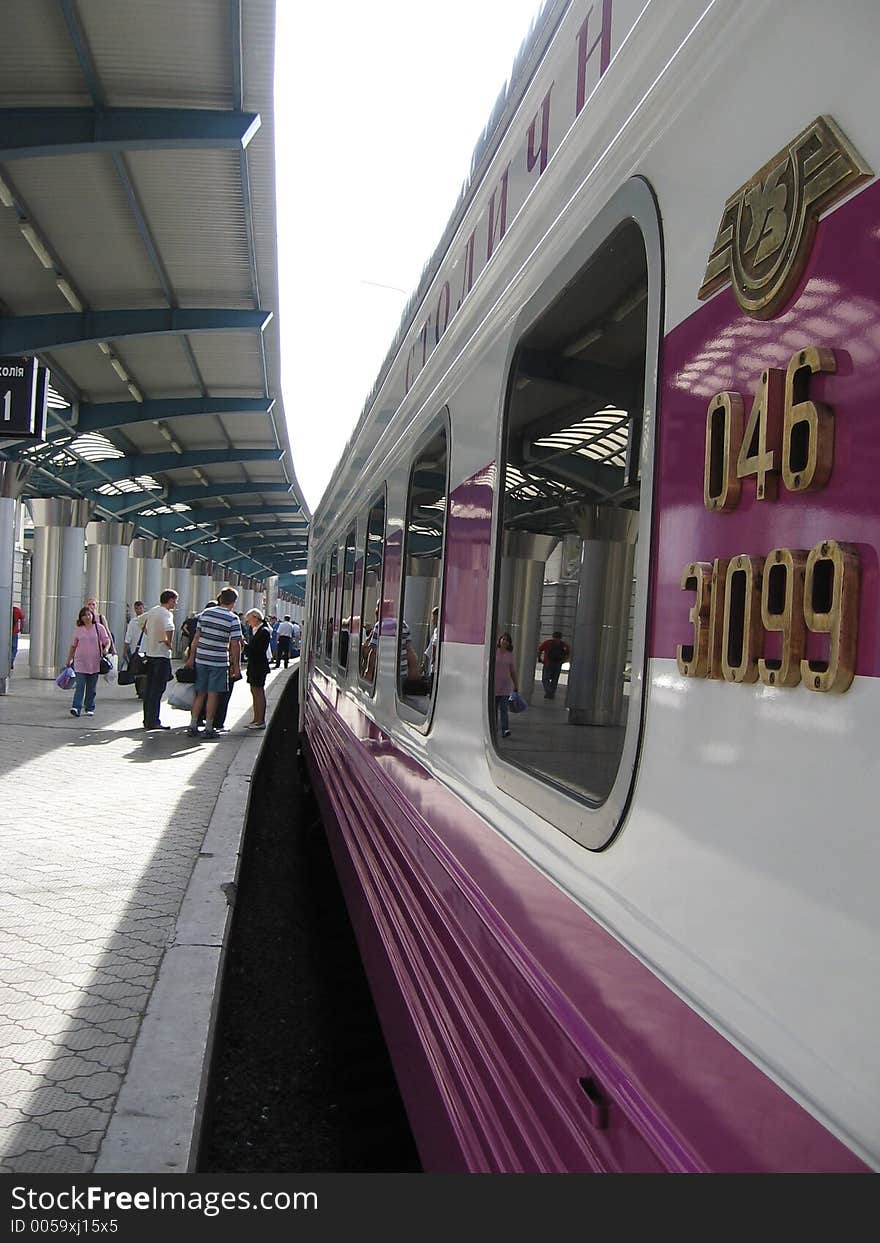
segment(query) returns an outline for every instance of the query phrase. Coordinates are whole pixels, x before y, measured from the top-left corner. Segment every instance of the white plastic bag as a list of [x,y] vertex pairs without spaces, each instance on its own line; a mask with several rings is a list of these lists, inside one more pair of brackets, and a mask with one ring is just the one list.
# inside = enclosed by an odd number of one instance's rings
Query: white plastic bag
[[118,653],[107,653],[107,658],[110,662],[111,666],[107,673],[103,675],[105,682],[109,684],[116,683],[118,675]]
[[195,698],[195,683],[181,683],[174,680],[167,694],[165,702],[171,707],[190,712]]

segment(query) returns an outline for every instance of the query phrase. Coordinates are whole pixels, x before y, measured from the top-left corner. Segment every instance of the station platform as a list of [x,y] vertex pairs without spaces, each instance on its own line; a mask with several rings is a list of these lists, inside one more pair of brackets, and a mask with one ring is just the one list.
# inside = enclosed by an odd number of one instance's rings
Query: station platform
[[[0,697],[0,1173],[185,1172],[192,1167],[206,1059],[251,780],[265,733],[244,729],[252,714],[247,683],[236,684],[226,721],[228,733],[216,741],[190,739],[184,732],[189,716],[163,704],[161,716],[169,732],[145,732],[135,689],[100,682],[94,718],[69,716],[71,693],[27,677],[27,647],[21,647],[7,697]],[[268,720],[296,666],[271,672],[267,684]]]

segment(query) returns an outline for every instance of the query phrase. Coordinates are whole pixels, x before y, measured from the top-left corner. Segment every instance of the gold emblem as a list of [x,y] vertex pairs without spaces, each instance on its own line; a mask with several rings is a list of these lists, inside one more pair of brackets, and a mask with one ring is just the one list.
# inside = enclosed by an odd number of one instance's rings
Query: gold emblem
[[727,200],[698,298],[703,301],[731,282],[739,306],[752,317],[763,319],[772,318],[789,299],[801,276],[810,252],[820,214],[873,173],[832,119],[823,115],[812,123]]

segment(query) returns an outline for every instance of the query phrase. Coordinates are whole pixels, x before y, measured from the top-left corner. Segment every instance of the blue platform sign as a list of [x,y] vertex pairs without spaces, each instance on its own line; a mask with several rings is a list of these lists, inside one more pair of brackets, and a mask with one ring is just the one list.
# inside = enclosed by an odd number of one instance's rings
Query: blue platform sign
[[45,440],[45,433],[49,372],[39,364],[36,357],[0,357],[0,439],[24,439]]

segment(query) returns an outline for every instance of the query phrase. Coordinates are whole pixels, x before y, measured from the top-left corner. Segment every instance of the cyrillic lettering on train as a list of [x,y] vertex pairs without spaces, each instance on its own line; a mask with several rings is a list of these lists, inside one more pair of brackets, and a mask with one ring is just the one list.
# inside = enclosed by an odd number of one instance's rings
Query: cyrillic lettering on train
[[[506,231],[508,187],[510,164],[508,164],[501,177],[499,184],[492,193],[488,204],[487,262],[491,257],[495,246],[503,240]],[[500,196],[497,214],[497,243],[495,238],[496,228],[496,196]]]
[[[599,48],[599,61],[597,81],[601,78],[607,69],[611,58],[611,34],[612,0],[602,0],[601,26],[590,43],[590,28],[596,7],[595,3],[591,7],[577,34],[577,79],[575,116],[579,115],[587,98],[587,71],[590,60]],[[595,20],[592,27],[595,33]]]
[[[548,162],[550,106],[551,94],[554,83],[551,83],[539,109],[529,126],[528,133],[526,162],[528,172],[532,171],[539,162],[539,177],[544,171]],[[541,135],[539,149],[535,151],[535,140],[536,130],[539,114],[541,118]]]

